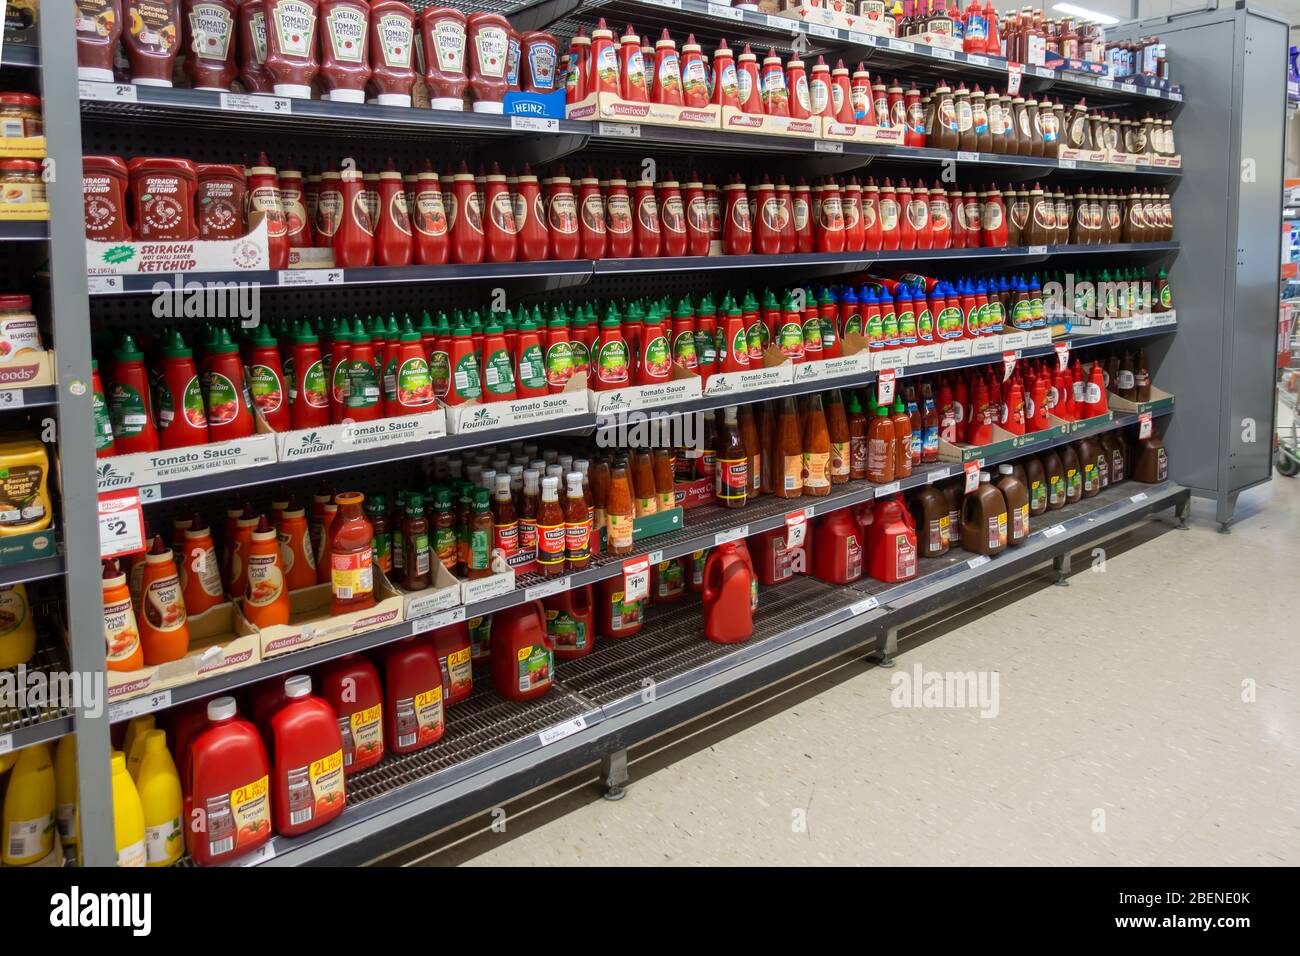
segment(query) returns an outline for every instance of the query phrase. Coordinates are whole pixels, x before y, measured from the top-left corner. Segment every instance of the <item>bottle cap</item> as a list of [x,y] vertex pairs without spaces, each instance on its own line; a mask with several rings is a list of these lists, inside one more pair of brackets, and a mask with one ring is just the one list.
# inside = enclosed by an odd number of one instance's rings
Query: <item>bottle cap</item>
[[235,716],[237,712],[236,700],[230,696],[221,696],[209,701],[206,710],[208,721],[221,721]]
[[291,676],[285,680],[284,689],[286,697],[293,699],[309,696],[311,693],[311,680],[310,675],[300,674]]
[[1009,475],[1013,474],[1013,467],[1009,464],[1000,464],[998,470],[1000,474],[1005,475]]

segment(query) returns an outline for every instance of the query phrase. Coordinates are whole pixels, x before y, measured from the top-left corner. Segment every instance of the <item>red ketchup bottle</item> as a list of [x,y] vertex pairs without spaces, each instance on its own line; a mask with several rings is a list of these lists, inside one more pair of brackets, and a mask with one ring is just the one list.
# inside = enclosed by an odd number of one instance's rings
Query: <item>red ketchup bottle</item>
[[855,176],[850,176],[842,191],[842,200],[845,240],[845,251],[859,252],[864,250],[866,240],[862,201],[863,197],[862,188]]
[[619,70],[621,95],[623,99],[632,102],[644,103],[649,101],[649,85],[646,78],[645,65],[641,50],[640,38],[629,23],[620,39],[619,60]]
[[542,182],[547,187],[547,224],[550,242],[548,259],[553,260],[573,260],[579,257],[581,245],[577,205],[572,189],[571,180],[560,166],[557,175]]
[[786,86],[786,78],[780,57],[770,48],[763,61],[760,79],[761,83],[760,92],[764,114],[785,117],[790,116],[789,92]]
[[371,23],[370,8],[366,0],[320,0],[320,17],[325,26],[320,33],[321,64],[319,73],[322,98],[334,102],[362,103],[365,99],[366,86],[371,76],[370,37]]
[[634,210],[634,256],[638,258],[652,258],[660,256],[661,241],[658,206],[653,183],[647,180],[639,180],[634,184],[632,202]]
[[663,105],[684,106],[682,75],[681,65],[675,43],[669,35],[667,28],[664,28],[660,37],[656,42],[654,73],[651,90],[651,101]]
[[824,58],[820,55],[814,65],[809,84],[809,88],[811,100],[810,114],[833,122],[835,118],[833,107],[832,83],[830,69]]
[[724,38],[720,38],[713,58],[713,93],[711,102],[716,105],[738,109],[740,105],[739,96],[739,81],[733,55]]
[[517,228],[514,216],[514,205],[504,176],[497,163],[493,162],[486,180],[484,219],[486,250],[486,262],[514,262],[517,257]]
[[[265,5],[263,0],[246,0],[238,7],[238,35],[239,79],[247,91],[253,93],[273,93],[273,79],[265,67],[266,53],[266,24]],[[113,79],[110,72],[109,80]]]
[[793,188],[792,217],[795,229],[796,241],[795,251],[801,253],[810,253],[814,251],[814,220],[812,212],[811,189],[802,178]]
[[755,54],[747,43],[737,60],[736,72],[739,106],[743,112],[753,115],[763,115],[764,111],[761,92],[762,88]]
[[838,60],[836,66],[831,73],[831,110],[837,123],[850,126],[854,125],[856,121],[853,108],[851,83],[849,71],[842,60]]
[[236,35],[239,4],[234,0],[183,0],[181,21],[185,55],[183,68],[194,89],[227,91],[238,73]]
[[824,185],[820,207],[819,222],[816,237],[816,248],[818,252],[837,253],[843,252],[845,247],[845,226],[842,201],[838,183],[833,179],[828,179]]
[[411,107],[411,91],[416,78],[413,66],[413,52],[416,40],[416,16],[414,10],[401,0],[373,0],[370,5],[370,30],[372,74],[371,87],[376,93],[376,101],[382,105]]
[[254,407],[260,412],[266,423],[273,431],[280,432],[287,431],[291,424],[291,416],[278,342],[271,334],[268,325],[261,323],[247,342],[250,352],[247,365],[248,385]]
[[604,202],[600,188],[600,182],[589,168],[586,176],[579,181],[578,207],[581,257],[594,260],[605,258],[608,241]]
[[749,255],[753,250],[753,231],[746,188],[737,174],[732,182],[724,186],[725,198],[723,232],[724,251],[726,255]]
[[860,62],[852,73],[850,89],[852,113],[857,124],[865,126],[875,126],[874,108],[870,76],[864,64]]
[[683,95],[683,105],[693,108],[699,108],[708,105],[710,100],[707,65],[700,47],[693,34],[689,34],[682,49],[681,68]]
[[449,213],[452,261],[461,264],[476,264],[484,261],[485,243],[480,205],[473,174],[469,172],[466,162],[462,161],[452,179],[451,206]]
[[559,43],[553,35],[540,31],[527,31],[521,37],[522,52],[521,57],[522,72],[520,80],[522,91],[544,95],[554,92],[557,88],[557,69],[559,62]]
[[436,265],[448,263],[450,255],[450,244],[447,219],[438,175],[426,164],[426,169],[417,174],[414,201],[409,210],[413,227],[413,260],[422,265]]
[[688,234],[684,207],[679,184],[670,172],[667,180],[658,184],[657,204],[659,209],[662,241],[661,251],[664,256],[682,256],[688,253]]
[[513,195],[515,222],[518,233],[518,260],[523,261],[538,261],[547,259],[549,237],[538,179],[526,163],[522,172],[517,178],[517,185]]
[[287,269],[289,259],[288,229],[276,172],[265,153],[260,153],[257,165],[250,170],[247,192],[249,215],[258,212],[262,213],[267,224],[269,263],[271,269]]
[[777,199],[774,186],[769,177],[764,176],[755,191],[756,201],[756,214],[752,223],[753,233],[753,253],[761,255],[774,255],[779,253],[781,244],[782,212]]
[[466,20],[466,43],[469,53],[469,85],[473,100],[473,112],[502,114],[505,95],[509,87],[506,71],[509,54],[511,26],[502,15],[490,13],[473,13]]
[[468,84],[466,69],[466,23],[464,14],[456,9],[434,6],[420,11],[420,28],[422,40],[425,82],[429,92],[433,110],[463,111],[465,90]]
[[690,180],[684,185],[684,210],[687,240],[687,255],[696,256],[705,256],[709,253],[710,240],[708,208],[703,185],[697,174],[693,172]]
[[297,674],[284,681],[286,702],[269,720],[275,758],[273,807],[276,832],[283,836],[296,836],[322,826],[341,814],[345,806],[343,745],[336,716],[328,702],[311,693],[311,677]]
[[345,169],[340,174],[340,219],[333,237],[334,262],[337,267],[344,268],[366,267],[373,264],[375,246],[373,233],[374,229],[363,183],[362,173],[355,169]]
[[318,0],[265,0],[266,20],[265,42],[266,46],[265,67],[273,81],[273,90],[277,95],[305,99],[311,97],[311,85],[318,72],[316,31],[318,27]]
[[382,663],[385,697],[382,708],[385,746],[392,753],[406,753],[422,749],[438,741],[444,734],[444,692],[441,670],[436,650],[425,640],[413,636],[391,645],[383,655]]
[[635,248],[635,234],[633,210],[626,182],[616,170],[614,177],[609,180],[606,193],[605,212],[607,232],[607,243],[606,250],[608,258],[627,258],[632,256]]
[[244,376],[244,368],[237,346],[232,342],[226,329],[220,328],[207,344],[203,362],[203,388],[208,417],[209,433],[212,442],[246,437],[254,433],[254,421],[246,400],[248,393]]
[[754,576],[752,566],[742,555],[734,542],[726,542],[714,549],[705,563],[703,604],[704,610],[704,631],[706,638],[717,643],[740,643],[753,635],[753,612],[751,604]]
[[170,449],[207,443],[209,439],[207,420],[202,391],[193,359],[193,352],[186,344],[180,330],[172,329],[165,334],[158,352],[162,368],[163,386],[159,393],[157,414],[161,448]]
[[797,119],[807,119],[811,114],[812,105],[809,90],[809,85],[803,62],[797,58],[793,58],[786,64],[786,87],[788,91],[789,109],[789,117]]
[[318,427],[329,423],[329,407],[327,378],[325,364],[322,359],[317,336],[313,333],[309,324],[304,322],[299,327],[293,341],[293,358],[294,382],[291,387],[290,424],[294,430]]
[[200,866],[221,863],[256,849],[272,837],[272,798],[269,785],[270,769],[262,739],[253,725],[238,716],[234,697],[222,696],[207,702],[207,724],[180,754],[187,851]]
[[412,263],[414,255],[414,246],[409,214],[401,173],[395,170],[390,159],[387,169],[380,173],[379,184],[379,213],[375,236],[375,263],[380,266],[406,266]]
[[590,91],[588,87],[588,82],[590,71],[591,38],[585,36],[585,27],[579,27],[577,32],[571,40],[567,62],[567,76],[565,80],[566,106],[571,106],[582,102]]
[[321,695],[330,706],[336,719],[342,746],[344,775],[353,774],[376,764],[384,756],[382,710],[383,692],[376,669],[369,659],[361,655],[347,655],[324,665],[319,676]]

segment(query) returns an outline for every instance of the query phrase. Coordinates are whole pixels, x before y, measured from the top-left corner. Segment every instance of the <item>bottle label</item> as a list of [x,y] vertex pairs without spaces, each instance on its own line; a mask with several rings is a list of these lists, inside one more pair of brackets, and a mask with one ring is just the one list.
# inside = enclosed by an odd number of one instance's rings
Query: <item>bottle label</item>
[[1007,543],[1007,512],[1000,512],[995,515],[988,516],[988,546],[990,550],[997,550],[1005,547]]
[[562,565],[566,558],[567,530],[565,523],[559,523],[552,525],[537,524],[537,562],[544,567],[556,567]]
[[377,35],[380,41],[381,52],[386,65],[393,68],[404,70],[410,67],[412,49],[414,41],[414,22],[412,18],[396,12],[382,14],[377,24]]
[[271,834],[269,777],[262,777],[229,792],[209,797],[202,809],[206,811],[206,832],[198,836],[200,840],[206,838],[208,854],[213,857],[229,855],[239,847],[261,842]]
[[325,18],[327,31],[332,49],[332,55],[335,60],[346,63],[359,63],[363,61],[367,45],[368,19],[362,8],[341,5],[336,5]]
[[316,6],[299,0],[278,0],[271,6],[270,15],[274,24],[281,51],[288,56],[307,58],[312,55],[314,48],[314,33],[316,22]]
[[519,525],[517,521],[503,523],[493,523],[493,549],[501,552],[508,557],[516,553],[519,547]]
[[545,610],[548,634],[553,638],[556,648],[568,651],[582,651],[588,648],[591,637],[586,622],[566,612],[558,610]]
[[476,399],[481,395],[478,363],[474,353],[470,351],[459,357],[454,371],[453,382],[455,393],[463,399]]
[[444,727],[443,688],[440,680],[437,685],[410,698],[400,698],[395,701],[395,719],[397,727],[397,747],[403,749],[414,749],[431,744],[441,737]]
[[372,563],[386,573],[392,570],[392,554],[390,536],[386,533],[372,536]]
[[829,487],[830,483],[829,473],[830,453],[804,452],[802,458],[802,483],[804,487],[817,489]]
[[512,395],[515,391],[515,385],[511,355],[507,349],[502,348],[492,352],[486,359],[484,369],[484,385],[488,395]]
[[600,381],[607,384],[625,384],[628,380],[628,352],[626,343],[620,339],[604,341],[597,349],[597,376]]
[[[905,579],[915,576],[916,570],[917,550],[910,537],[906,534],[895,535],[895,577],[899,579]],[[859,566],[862,559],[859,558]]]
[[634,521],[632,515],[617,515],[610,513],[607,519],[607,536],[610,548],[621,551],[631,547],[633,543]]
[[554,655],[552,649],[543,644],[523,647],[516,652],[518,687],[519,692],[524,693],[547,687],[551,684],[554,671]]
[[830,473],[833,477],[842,477],[847,478],[850,472],[851,465],[850,460],[849,442],[831,442]]
[[469,532],[466,544],[467,552],[466,564],[471,570],[489,570],[491,563],[492,532],[487,529],[474,529]]
[[30,820],[11,820],[4,836],[5,840],[4,855],[13,860],[31,861],[44,857],[52,848],[52,833],[54,829],[54,816],[53,813]]
[[340,600],[354,600],[362,598],[373,592],[373,572],[371,551],[367,549],[356,553],[331,553],[331,580],[333,595]]
[[417,576],[428,574],[430,567],[430,542],[427,532],[419,532],[404,539],[404,548],[408,553],[404,555],[404,570],[409,574]]
[[434,530],[433,546],[440,561],[447,570],[454,572],[459,559],[457,542],[455,530],[451,528],[439,528]]
[[610,615],[611,631],[617,633],[640,625],[644,619],[646,601],[642,600],[624,601],[624,591],[616,591],[611,594]]
[[341,749],[310,764],[286,770],[290,826],[301,826],[342,807],[344,801],[343,754]]
[[343,746],[343,765],[345,769],[359,762],[367,763],[382,753],[382,705],[378,704],[338,718]]
[[715,494],[722,502],[744,502],[749,485],[748,466],[748,459],[743,457],[738,459],[716,458],[715,485]]
[[507,63],[508,41],[506,30],[497,26],[488,25],[480,27],[474,35],[474,41],[478,56],[478,71],[484,78],[495,79],[504,77]]
[[128,599],[104,605],[103,612],[104,624],[107,647],[107,658],[110,662],[131,658],[139,644],[139,633],[131,601]]
[[569,561],[581,561],[587,559],[590,555],[590,541],[591,525],[587,519],[575,522],[565,522],[565,549]]
[[1066,487],[1066,498],[1067,500],[1076,498],[1080,496],[1082,491],[1082,477],[1077,469],[1068,469],[1065,477]]

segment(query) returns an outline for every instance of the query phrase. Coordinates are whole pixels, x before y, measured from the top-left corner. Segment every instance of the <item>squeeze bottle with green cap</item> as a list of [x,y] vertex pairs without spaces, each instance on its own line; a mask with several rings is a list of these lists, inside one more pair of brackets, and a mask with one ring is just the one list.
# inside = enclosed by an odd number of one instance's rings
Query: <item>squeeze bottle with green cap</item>
[[519,323],[516,339],[516,353],[518,361],[516,381],[516,390],[519,398],[531,398],[547,394],[545,362],[542,346],[541,335],[538,330],[538,320],[525,316]]
[[244,377],[244,367],[236,346],[225,328],[216,329],[204,357],[202,383],[208,418],[209,434],[212,442],[246,437],[254,433],[254,420],[247,403],[248,394]]
[[425,355],[421,334],[413,328],[408,318],[400,335],[394,373],[394,394],[395,400],[392,414],[397,415],[431,411],[436,407],[433,385],[428,362]]
[[293,430],[318,427],[329,423],[329,398],[327,384],[326,361],[322,358],[317,335],[313,333],[310,324],[304,321],[299,326],[293,340],[293,376],[290,387],[290,417]]
[[163,381],[158,393],[158,426],[161,433],[161,448],[168,449],[204,444],[209,441],[207,417],[192,350],[186,344],[180,330],[172,329],[165,334],[158,350]]
[[673,359],[680,367],[694,371],[698,365],[698,354],[696,348],[693,311],[688,298],[682,297],[673,313],[671,337]]
[[592,361],[594,380],[590,386],[596,390],[607,390],[626,386],[630,379],[630,362],[629,347],[623,333],[621,316],[616,305],[611,302],[608,306],[600,331]]
[[484,386],[483,395],[485,402],[508,401],[516,399],[515,368],[514,358],[507,346],[504,333],[504,328],[497,316],[493,315],[485,330],[484,341],[485,361],[483,375]]
[[573,374],[573,358],[568,321],[562,309],[558,308],[552,311],[552,316],[547,326],[545,353],[546,373],[549,393],[554,394],[562,392]]
[[269,328],[262,323],[254,331],[248,341],[250,356],[248,367],[250,393],[255,407],[260,410],[268,426],[275,432],[287,431],[290,427],[290,409],[277,339],[273,337]]
[[449,361],[449,387],[444,400],[445,404],[451,406],[462,404],[471,400],[476,401],[481,398],[481,377],[470,328],[460,321],[452,328]]
[[333,425],[343,422],[346,372],[352,343],[352,330],[346,317],[340,319],[332,331],[329,354],[329,399],[330,421]]
[[451,327],[445,312],[440,312],[436,322],[433,326],[433,343],[427,350],[428,359],[435,397],[439,400],[445,400],[448,394],[451,378],[450,364],[451,340]]
[[151,393],[143,355],[130,334],[123,333],[113,354],[113,364],[110,379],[108,399],[117,454],[158,451],[159,441],[151,406]]

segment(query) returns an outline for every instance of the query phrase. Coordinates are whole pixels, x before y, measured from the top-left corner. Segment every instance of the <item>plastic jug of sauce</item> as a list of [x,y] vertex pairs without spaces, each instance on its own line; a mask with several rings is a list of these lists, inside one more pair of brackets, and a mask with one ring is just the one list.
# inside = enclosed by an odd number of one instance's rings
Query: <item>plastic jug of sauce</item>
[[753,635],[753,612],[751,598],[753,583],[753,571],[734,542],[726,542],[714,549],[705,564],[703,601],[704,615],[704,633],[706,638],[717,643],[740,643]]
[[896,582],[914,577],[917,570],[917,534],[901,495],[895,495],[889,498],[874,500],[872,508],[872,519],[866,530],[870,575],[878,580]]
[[1007,509],[1008,519],[1007,543],[1012,546],[1024,543],[1029,534],[1029,517],[1030,513],[1029,492],[1023,481],[1014,472],[1013,465],[1003,463],[999,468],[999,477],[995,485],[1003,495]]
[[321,695],[331,707],[336,719],[341,740],[344,775],[352,774],[378,763],[384,754],[383,727],[383,691],[374,664],[363,655],[348,655],[325,664],[319,676]]
[[947,499],[943,492],[931,484],[914,490],[910,498],[910,509],[916,529],[917,548],[922,557],[933,558],[944,554],[949,550],[950,542],[949,508]]
[[596,632],[592,585],[587,585],[545,597],[543,601],[547,632],[553,642],[555,658],[563,660],[579,658],[588,654],[593,649]]
[[285,704],[270,718],[270,735],[273,741],[275,795],[272,802],[276,832],[282,835],[295,836],[322,826],[340,815],[345,806],[343,746],[336,716],[329,703],[311,693],[311,677],[295,674],[284,681]]
[[545,612],[541,602],[534,600],[493,614],[491,645],[491,676],[494,688],[499,695],[509,700],[527,700],[543,695],[550,689],[554,679],[555,643],[547,631]]
[[1168,455],[1161,438],[1154,434],[1150,438],[1139,440],[1136,445],[1135,462],[1132,469],[1132,476],[1135,481],[1152,484],[1168,480]]
[[625,601],[622,575],[602,580],[597,584],[595,611],[597,633],[604,638],[623,638],[632,636],[639,632],[645,620],[647,600]]
[[[206,710],[208,723],[181,755],[181,768],[187,848],[191,857],[202,865],[216,864],[254,850],[266,842],[272,834],[271,821],[270,767],[262,739],[252,724],[238,716],[235,698],[223,695],[208,702]],[[200,820],[203,828],[195,827]]]
[[1030,516],[1036,516],[1045,513],[1048,508],[1048,486],[1046,473],[1042,463],[1037,457],[1031,457],[1024,460],[1025,481],[1028,492]]
[[814,533],[818,546],[813,552],[813,573],[820,580],[834,584],[844,584],[860,579],[863,573],[863,552],[860,527],[848,510],[840,509],[816,522]]
[[752,554],[758,581],[765,586],[776,585],[792,579],[796,575],[809,573],[814,532],[812,524],[806,524],[804,532],[804,541],[796,546],[788,546],[787,541],[787,529],[783,526],[752,536]]
[[444,687],[437,653],[432,643],[413,636],[395,643],[383,655],[385,699],[383,703],[384,738],[387,749],[395,753],[407,753],[427,747],[441,738],[444,732]]
[[1082,466],[1079,460],[1075,447],[1069,444],[1061,446],[1060,454],[1064,477],[1065,502],[1070,505],[1080,500],[1083,496],[1083,481]]
[[992,482],[988,472],[981,472],[979,488],[967,495],[963,501],[960,539],[963,549],[977,554],[996,555],[1006,548],[1008,540],[1008,516],[1005,498],[1002,493]]

